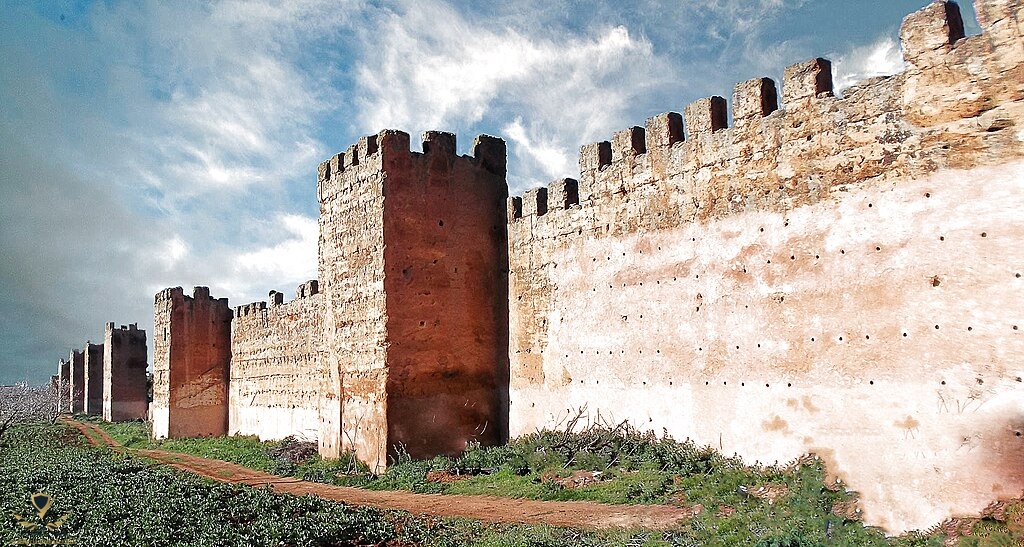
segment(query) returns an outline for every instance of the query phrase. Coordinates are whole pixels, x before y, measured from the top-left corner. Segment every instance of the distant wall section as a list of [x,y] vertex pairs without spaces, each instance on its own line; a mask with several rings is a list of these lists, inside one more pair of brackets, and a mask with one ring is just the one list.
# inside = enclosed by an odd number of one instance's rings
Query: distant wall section
[[69,357],[70,397],[71,397],[70,412],[77,413],[84,412],[85,380],[84,352],[77,350],[71,350]]
[[87,343],[83,350],[84,359],[83,364],[84,373],[83,412],[89,415],[101,416],[103,412],[103,380],[104,358],[104,344]]
[[106,349],[104,354],[103,387],[103,418],[107,421],[118,421],[144,419],[148,418],[147,356],[146,331],[138,329],[136,324],[115,328],[114,323],[106,323],[104,345]]

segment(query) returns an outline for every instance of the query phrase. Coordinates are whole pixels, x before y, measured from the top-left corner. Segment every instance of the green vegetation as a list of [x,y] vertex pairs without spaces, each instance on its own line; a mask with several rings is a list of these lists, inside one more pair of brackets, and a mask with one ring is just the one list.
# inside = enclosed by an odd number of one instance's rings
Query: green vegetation
[[[459,519],[420,518],[402,512],[353,507],[308,496],[299,497],[276,494],[267,489],[221,484],[159,466],[125,453],[87,446],[76,430],[62,424],[24,423],[13,426],[1,442],[4,456],[0,461],[0,546],[24,542],[58,541],[83,546],[182,546],[223,547],[261,545],[286,546],[390,546],[458,547],[471,545],[504,546],[623,545],[654,546],[642,532],[621,531],[590,533],[544,526],[500,526]],[[28,498],[39,491],[49,494],[54,502],[43,520],[39,519]],[[25,522],[41,526],[31,531],[19,524],[19,517]],[[53,524],[55,529],[45,529],[45,523]]]
[[[415,460],[400,452],[384,474],[374,475],[350,457],[327,462],[292,439],[262,444],[249,437],[150,442],[145,424],[100,424],[128,446],[181,451],[229,461],[280,474],[316,481],[379,490],[406,490],[424,493],[475,494],[547,500],[589,500],[611,503],[671,504],[689,509],[695,517],[672,532],[633,538],[631,545],[755,545],[762,547],[853,545],[942,546],[944,537],[941,533],[911,535],[887,539],[880,531],[866,527],[856,518],[855,495],[834,484],[827,484],[823,462],[810,456],[786,466],[747,465],[738,458],[727,458],[710,448],[638,431],[625,424],[613,428],[593,426],[578,432],[544,431],[521,437],[504,446],[487,448],[474,444],[458,457]],[[1024,536],[1008,528],[1006,522],[987,518],[975,526],[977,533],[960,539],[960,545],[1011,545],[1002,539],[1019,542]],[[497,540],[505,531],[487,535],[487,545],[514,545]],[[1015,510],[1024,514],[1024,504]]]

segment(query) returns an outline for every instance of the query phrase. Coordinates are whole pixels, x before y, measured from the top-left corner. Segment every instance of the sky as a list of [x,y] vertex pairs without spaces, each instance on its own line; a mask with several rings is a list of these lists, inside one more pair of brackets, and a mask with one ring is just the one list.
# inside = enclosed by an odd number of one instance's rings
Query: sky
[[[104,323],[135,324],[152,334],[154,294],[165,287],[204,285],[234,306],[265,299],[272,288],[293,297],[296,285],[317,276],[316,165],[364,136],[389,128],[409,132],[416,150],[423,130],[456,132],[460,153],[467,153],[476,134],[494,135],[507,140],[510,193],[517,194],[561,177],[578,177],[578,148],[665,111],[681,112],[687,103],[713,94],[730,98],[734,83],[763,75],[780,81],[784,66],[820,56],[832,59],[838,90],[859,80],[903,70],[897,31],[903,17],[927,4],[927,0],[646,0],[593,2],[545,0],[463,1],[350,0],[106,2],[0,0],[0,341],[0,384],[44,382],[71,349],[102,341]],[[961,3],[968,34],[979,32],[970,3]]]

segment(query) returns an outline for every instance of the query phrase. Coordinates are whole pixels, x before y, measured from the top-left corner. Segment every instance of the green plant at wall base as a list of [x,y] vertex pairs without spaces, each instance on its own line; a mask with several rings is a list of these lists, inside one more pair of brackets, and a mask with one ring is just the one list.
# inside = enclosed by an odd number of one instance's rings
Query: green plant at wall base
[[[645,541],[652,545],[880,545],[908,547],[942,546],[942,534],[887,538],[880,532],[833,513],[833,507],[851,503],[855,496],[825,482],[825,466],[817,458],[805,458],[785,466],[746,465],[738,458],[726,457],[707,447],[635,430],[626,423],[615,427],[589,427],[580,432],[542,431],[513,440],[501,447],[484,447],[471,443],[460,456],[416,461],[400,450],[384,474],[373,475],[347,455],[338,460],[323,460],[315,455],[304,461],[275,469],[309,480],[381,490],[399,489],[427,493],[473,494],[549,500],[589,500],[610,503],[666,503],[701,509],[696,517],[662,538],[652,536]],[[192,439],[187,443],[156,443],[156,447],[209,455],[217,447],[235,462],[263,458],[272,471],[275,459],[269,455],[283,443],[255,443],[246,438]],[[977,527],[982,533],[960,539],[961,545],[998,545],[1008,536],[1019,542],[1023,536],[1008,529],[1005,522],[982,522]],[[572,487],[564,486],[576,473],[594,478]],[[526,545],[502,540],[503,532],[487,539],[495,545]],[[771,500],[759,493],[762,486],[779,494]],[[432,471],[448,477],[449,481],[427,480]]]

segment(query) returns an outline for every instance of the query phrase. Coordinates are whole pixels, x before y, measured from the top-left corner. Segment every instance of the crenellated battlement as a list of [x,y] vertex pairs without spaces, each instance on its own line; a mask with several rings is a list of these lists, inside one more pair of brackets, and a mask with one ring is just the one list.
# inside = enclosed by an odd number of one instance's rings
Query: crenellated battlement
[[297,286],[295,297],[292,301],[286,303],[284,300],[284,293],[274,290],[269,291],[268,297],[268,301],[258,301],[234,307],[234,317],[239,318],[254,316],[263,316],[265,311],[269,309],[292,304],[314,296],[319,294],[319,285],[317,280],[310,280]]
[[[702,99],[580,148],[578,182],[562,179],[508,198],[510,423],[512,436],[560,426],[579,408],[712,445],[752,461],[784,461],[802,453],[826,454],[828,468],[859,495],[864,522],[894,533],[924,527],[952,516],[976,514],[994,499],[1016,498],[1024,488],[1024,470],[1013,463],[1024,448],[1016,402],[1022,397],[1024,224],[1018,211],[1024,209],[1024,0],[977,0],[981,35],[966,37],[956,3],[937,1],[904,19],[900,34],[906,67],[900,74],[866,80],[836,93],[830,61],[819,57],[785,67],[781,84],[763,76],[736,83],[731,93]],[[978,398],[969,411],[948,403]]]
[[[178,302],[217,301],[222,302],[226,305],[228,298],[217,298],[211,297],[209,288],[204,286],[195,286],[193,290],[193,295],[189,296],[185,295],[182,287],[175,287],[163,289],[155,294],[154,300],[157,305]],[[122,329],[127,328],[122,325]]]
[[[729,124],[729,102],[717,95],[687,104],[682,115],[671,111],[648,119],[644,128],[634,126],[615,133],[609,140],[582,145],[579,156],[579,203],[582,208],[623,209],[618,218],[626,222],[637,199],[672,206],[658,217],[640,223],[647,228],[665,226],[752,209],[778,210],[824,199],[836,188],[881,178],[923,174],[944,166],[958,166],[985,152],[973,146],[959,155],[951,150],[931,146],[944,132],[962,130],[945,124],[972,125],[969,120],[1024,94],[1020,85],[1022,49],[1019,24],[1015,24],[1019,2],[985,0],[977,3],[984,34],[966,38],[957,3],[938,1],[906,18],[900,30],[906,70],[898,75],[868,80],[849,88],[841,99],[834,94],[831,62],[821,57],[787,66],[780,90],[771,78],[756,78],[735,84],[732,95],[732,128]],[[572,208],[546,206],[554,188],[530,190],[521,197],[508,198],[508,222],[525,217],[541,217]],[[984,135],[985,146],[1020,150],[1020,143],[1005,135]],[[588,229],[595,216],[583,214],[581,228]]]
[[375,180],[375,176],[417,165],[434,171],[467,168],[481,169],[496,175],[504,176],[506,172],[506,147],[503,140],[489,135],[480,135],[474,138],[471,155],[457,155],[457,140],[453,133],[438,131],[425,131],[421,137],[422,152],[411,151],[409,134],[401,131],[386,129],[375,135],[364,136],[346,150],[319,164],[318,171],[318,196],[321,202],[349,188],[357,180]]

